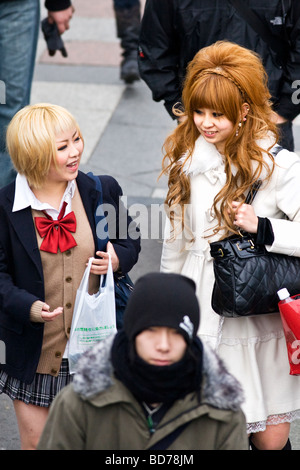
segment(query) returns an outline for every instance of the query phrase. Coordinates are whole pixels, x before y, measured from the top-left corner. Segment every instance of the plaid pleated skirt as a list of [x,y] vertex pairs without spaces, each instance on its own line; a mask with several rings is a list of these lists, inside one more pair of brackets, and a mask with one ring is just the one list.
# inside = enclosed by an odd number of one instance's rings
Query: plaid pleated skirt
[[26,384],[17,379],[8,376],[4,371],[0,371],[0,393],[4,393],[10,397],[13,400],[17,399],[25,403],[43,407],[49,407],[53,400],[63,387],[64,387],[72,381],[72,377],[69,372],[68,359],[63,359],[59,373],[57,377],[46,374],[42,374],[36,373],[33,382],[30,384]]

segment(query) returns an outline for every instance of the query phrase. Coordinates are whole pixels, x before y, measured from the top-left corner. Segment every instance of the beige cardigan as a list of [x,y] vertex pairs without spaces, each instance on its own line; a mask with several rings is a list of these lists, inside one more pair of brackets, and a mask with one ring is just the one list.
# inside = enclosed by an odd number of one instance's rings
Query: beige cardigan
[[[45,294],[45,301],[50,307],[51,311],[58,307],[62,306],[64,310],[62,315],[58,316],[55,320],[49,322],[45,322],[42,350],[37,370],[38,373],[47,374],[57,376],[60,368],[65,349],[70,333],[73,313],[73,309],[77,290],[85,270],[88,258],[95,255],[95,247],[92,233],[80,196],[79,191],[76,189],[72,202],[72,209],[76,216],[77,225],[76,231],[73,235],[78,245],[62,254],[59,249],[57,254],[40,251],[43,269]],[[34,322],[43,322],[41,316],[41,312],[44,302],[38,301],[32,305],[30,319]],[[97,292],[99,285],[99,277],[91,274],[90,279],[90,293]],[[32,210],[33,217],[44,215],[41,211]],[[39,248],[42,240],[36,230],[37,239]]]

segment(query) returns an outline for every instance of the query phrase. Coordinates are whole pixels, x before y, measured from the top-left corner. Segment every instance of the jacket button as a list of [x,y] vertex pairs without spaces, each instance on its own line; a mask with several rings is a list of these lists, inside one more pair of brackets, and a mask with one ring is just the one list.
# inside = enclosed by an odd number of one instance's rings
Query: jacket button
[[71,250],[67,250],[65,253],[66,256],[70,256],[71,254]]
[[67,309],[69,309],[73,306],[72,305],[69,301],[68,303],[65,304],[67,305],[65,305]]
[[71,283],[72,282],[72,278],[73,277],[69,276],[65,278],[65,280],[67,283]]

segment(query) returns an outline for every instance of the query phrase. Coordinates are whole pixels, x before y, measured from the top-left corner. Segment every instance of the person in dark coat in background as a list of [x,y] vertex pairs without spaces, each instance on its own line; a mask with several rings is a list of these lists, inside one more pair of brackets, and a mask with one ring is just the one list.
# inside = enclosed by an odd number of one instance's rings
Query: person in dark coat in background
[[[36,56],[37,45],[40,27],[40,0],[0,0],[0,189],[15,179],[16,173],[6,149],[6,128],[13,117],[20,109],[29,104]],[[48,21],[56,25],[60,36],[69,28],[74,9],[70,0],[45,0],[45,6],[48,11]]]

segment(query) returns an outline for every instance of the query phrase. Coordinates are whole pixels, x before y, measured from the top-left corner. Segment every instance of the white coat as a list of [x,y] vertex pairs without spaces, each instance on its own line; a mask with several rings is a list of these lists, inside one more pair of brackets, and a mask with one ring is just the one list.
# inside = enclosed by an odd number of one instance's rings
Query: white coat
[[[230,372],[235,375],[244,388],[246,398],[243,408],[250,432],[263,431],[267,424],[275,424],[292,420],[300,417],[300,377],[289,375],[289,365],[284,334],[279,313],[262,315],[256,317],[225,319],[216,314],[211,308],[211,298],[214,281],[213,266],[209,243],[219,238],[211,235],[211,230],[216,224],[211,210],[214,198],[224,185],[226,178],[223,160],[214,145],[199,137],[192,156],[185,165],[184,170],[190,176],[191,190],[190,204],[186,208],[185,220],[193,235],[186,229],[176,237],[175,241],[170,241],[170,222],[166,220],[165,235],[161,263],[161,270],[167,272],[176,272],[191,277],[196,283],[201,312],[201,320],[198,334],[203,340],[208,342],[214,347],[225,362]],[[266,248],[271,251],[300,257],[300,159],[297,154],[282,149],[276,156],[276,166],[270,181],[264,183],[254,199],[253,206],[257,216],[268,217],[271,222],[274,234],[274,243]],[[260,142],[266,149],[270,142]]]

